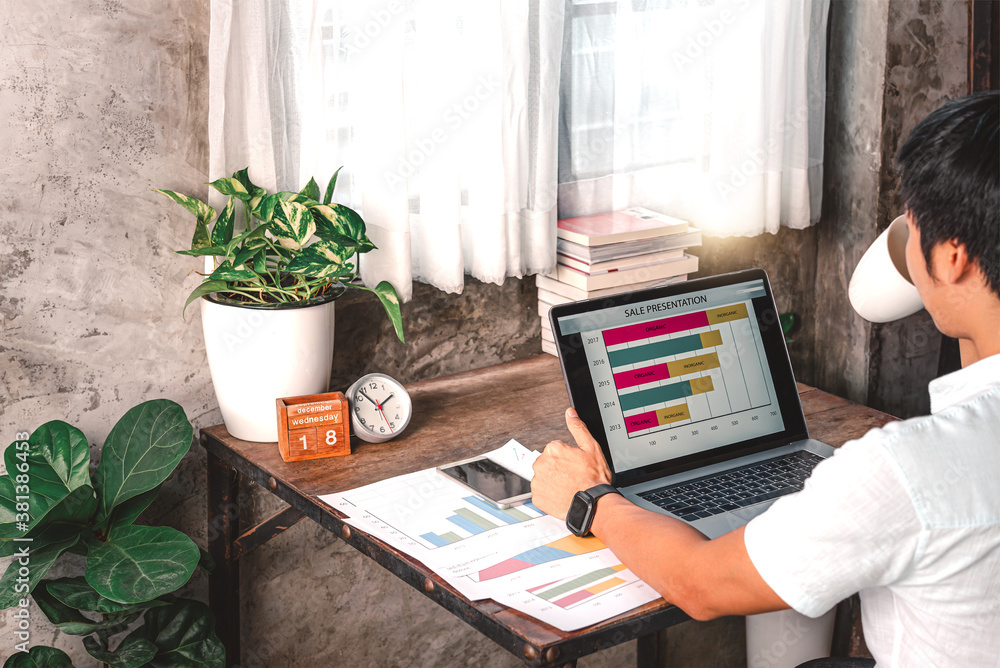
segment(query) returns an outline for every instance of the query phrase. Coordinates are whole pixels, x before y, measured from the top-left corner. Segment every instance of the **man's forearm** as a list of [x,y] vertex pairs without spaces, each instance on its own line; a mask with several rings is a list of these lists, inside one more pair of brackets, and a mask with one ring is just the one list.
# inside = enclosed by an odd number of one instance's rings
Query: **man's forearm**
[[599,500],[592,532],[606,544],[625,565],[666,599],[697,619],[709,619],[728,614],[750,614],[788,607],[760,578],[746,554],[741,529],[713,541],[680,520],[641,508],[617,495],[606,495]]

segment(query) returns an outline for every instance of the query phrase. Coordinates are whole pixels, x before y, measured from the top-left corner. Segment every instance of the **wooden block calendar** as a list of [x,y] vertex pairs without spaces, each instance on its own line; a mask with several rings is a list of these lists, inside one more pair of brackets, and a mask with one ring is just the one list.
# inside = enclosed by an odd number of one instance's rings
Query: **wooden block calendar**
[[343,392],[331,393],[276,399],[279,451],[284,462],[298,461],[351,454],[350,442],[348,402]]

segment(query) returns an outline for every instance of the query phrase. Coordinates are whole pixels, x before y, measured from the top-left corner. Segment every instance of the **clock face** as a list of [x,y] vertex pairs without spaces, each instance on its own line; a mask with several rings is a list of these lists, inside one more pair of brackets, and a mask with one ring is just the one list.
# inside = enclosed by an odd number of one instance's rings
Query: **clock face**
[[356,433],[361,439],[371,442],[379,442],[393,438],[407,426],[412,412],[410,399],[404,388],[396,380],[381,374],[369,374],[358,381],[351,389],[351,408],[352,422]]

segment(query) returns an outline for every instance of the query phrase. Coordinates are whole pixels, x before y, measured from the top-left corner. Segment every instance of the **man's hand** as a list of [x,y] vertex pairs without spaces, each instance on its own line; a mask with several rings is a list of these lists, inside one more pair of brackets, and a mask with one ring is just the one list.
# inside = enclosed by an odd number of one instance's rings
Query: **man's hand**
[[578,492],[597,485],[611,482],[611,474],[600,447],[574,409],[570,408],[566,413],[567,425],[578,447],[572,446],[560,441],[553,441],[548,444],[542,454],[533,464],[534,476],[532,482],[532,504],[548,514],[564,520],[573,497]]

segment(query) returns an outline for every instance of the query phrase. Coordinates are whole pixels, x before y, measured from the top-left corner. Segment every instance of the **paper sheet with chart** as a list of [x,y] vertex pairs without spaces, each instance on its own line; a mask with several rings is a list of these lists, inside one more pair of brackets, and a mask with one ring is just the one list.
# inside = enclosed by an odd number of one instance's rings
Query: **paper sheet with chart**
[[[564,523],[546,515],[529,503],[502,511],[442,475],[432,468],[345,492],[319,497],[348,516],[346,522],[423,562],[470,600],[491,598],[567,631],[593,624],[659,597],[654,591],[632,575],[596,537],[578,538],[568,532]],[[531,466],[538,455],[513,440],[488,454],[494,460],[527,478],[532,476]],[[618,567],[616,574],[587,581],[566,591],[572,600],[560,595],[574,580]]]

